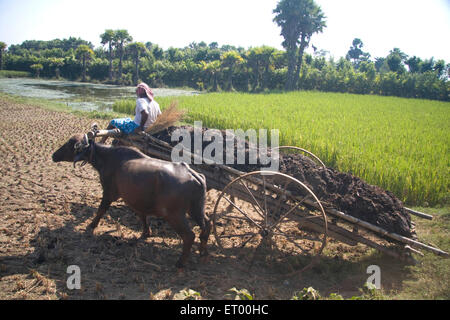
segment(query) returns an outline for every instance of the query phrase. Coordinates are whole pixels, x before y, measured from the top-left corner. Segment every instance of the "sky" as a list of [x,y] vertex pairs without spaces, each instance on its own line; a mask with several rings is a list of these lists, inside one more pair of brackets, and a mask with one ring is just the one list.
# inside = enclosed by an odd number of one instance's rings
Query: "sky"
[[[127,29],[135,41],[156,43],[163,48],[176,47],[182,48],[193,42],[217,42],[220,46],[226,44],[248,48],[262,45],[266,45],[281,49],[283,39],[280,35],[280,29],[273,21],[274,15],[272,11],[276,7],[278,0],[94,0],[0,0],[0,41],[10,44],[19,44],[26,40],[50,40],[58,38],[78,37],[91,42],[96,47],[100,46],[100,35],[107,29]],[[427,59],[432,57],[450,62],[450,0],[315,0],[326,16],[327,26],[322,33],[313,35],[311,42],[316,48],[328,51],[330,56],[337,58],[345,56],[354,38],[360,38],[364,44],[363,50],[370,53],[372,58],[385,56],[396,46],[409,55]]]

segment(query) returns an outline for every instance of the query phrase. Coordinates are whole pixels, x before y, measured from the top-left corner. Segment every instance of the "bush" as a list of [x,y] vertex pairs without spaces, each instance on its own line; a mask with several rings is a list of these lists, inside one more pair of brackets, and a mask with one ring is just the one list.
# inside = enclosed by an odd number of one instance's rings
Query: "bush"
[[0,78],[14,78],[29,77],[31,76],[29,72],[23,71],[5,70],[0,70]]

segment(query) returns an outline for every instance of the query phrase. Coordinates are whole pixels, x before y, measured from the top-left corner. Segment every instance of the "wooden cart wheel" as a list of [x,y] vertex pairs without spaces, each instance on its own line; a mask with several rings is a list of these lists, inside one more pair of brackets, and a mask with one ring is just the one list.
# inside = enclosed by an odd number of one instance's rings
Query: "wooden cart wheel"
[[288,150],[292,150],[305,153],[319,164],[324,168],[326,169],[326,167],[322,160],[317,156],[311,152],[305,149],[294,146],[280,146],[278,147],[274,147],[271,149]]
[[326,244],[327,224],[325,212],[319,200],[309,188],[298,180],[283,173],[266,171],[255,171],[240,176],[232,181],[223,189],[216,202],[213,215],[213,231],[218,245],[225,254],[232,256],[243,256],[250,260],[252,265],[260,250],[271,249],[265,257],[271,257],[278,261],[290,258],[293,270],[303,271],[310,268],[322,252]]

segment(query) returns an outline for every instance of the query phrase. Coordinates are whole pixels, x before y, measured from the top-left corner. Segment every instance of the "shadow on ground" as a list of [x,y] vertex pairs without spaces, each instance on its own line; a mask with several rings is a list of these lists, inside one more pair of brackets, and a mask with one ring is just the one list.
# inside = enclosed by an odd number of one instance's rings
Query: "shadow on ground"
[[[209,242],[210,259],[205,263],[202,262],[197,251],[198,236],[188,266],[183,272],[179,272],[174,266],[181,252],[181,241],[173,231],[168,228],[164,221],[150,218],[152,229],[152,237],[144,241],[138,239],[141,231],[141,224],[128,207],[119,205],[112,207],[104,217],[94,235],[84,232],[96,211],[95,207],[72,202],[69,214],[74,218],[59,228],[42,228],[30,242],[30,246],[34,248],[34,252],[23,256],[5,256],[0,263],[5,266],[1,276],[17,274],[27,274],[30,279],[35,271],[53,281],[56,288],[54,298],[85,299],[169,299],[182,288],[191,288],[201,293],[202,297],[210,299],[223,299],[228,289],[235,287],[248,289],[258,299],[289,299],[295,291],[311,286],[318,290],[325,296],[334,291],[348,297],[359,294],[358,289],[362,287],[369,275],[365,272],[368,266],[374,264],[379,265],[382,271],[382,284],[385,291],[400,289],[403,281],[409,276],[404,270],[405,265],[377,253],[372,253],[357,261],[352,261],[344,254],[332,256],[322,256],[318,264],[307,272],[293,276],[288,274],[302,267],[305,259],[296,255],[281,259],[279,254],[264,248],[255,255],[254,250],[243,248],[238,251],[220,252],[212,235]],[[68,277],[67,268],[70,264],[80,266],[82,288],[78,290],[68,290],[66,283]],[[349,252],[355,248],[348,247]]]

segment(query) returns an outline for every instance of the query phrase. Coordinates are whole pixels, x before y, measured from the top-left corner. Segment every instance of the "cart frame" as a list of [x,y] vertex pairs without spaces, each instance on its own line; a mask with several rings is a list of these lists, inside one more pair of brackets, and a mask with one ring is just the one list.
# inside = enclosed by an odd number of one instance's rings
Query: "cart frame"
[[[411,263],[415,263],[412,253],[423,256],[421,249],[426,250],[443,257],[449,257],[448,253],[438,248],[404,236],[387,231],[379,227],[335,209],[323,206],[314,195],[315,199],[301,199],[304,205],[318,210],[323,207],[326,216],[324,221],[307,221],[306,226],[309,231],[325,234],[324,238],[330,237],[351,246],[361,243],[397,259]],[[123,135],[118,129],[108,130],[99,130],[94,125],[92,131],[87,134],[92,138],[106,135],[115,138],[124,145],[136,147],[149,156],[163,160],[171,161],[171,154],[173,147],[169,144],[145,133],[137,135]],[[203,164],[192,164],[191,167],[206,177],[208,190],[215,189],[222,192],[216,204],[216,208],[225,190],[236,181],[251,173],[243,172],[222,164]],[[411,214],[427,219],[432,219],[431,215],[404,208]],[[279,147],[299,150],[308,154],[317,160],[318,158],[306,150],[296,147]],[[245,201],[253,200],[238,192],[235,196]],[[284,190],[289,197],[296,200],[298,196]],[[264,187],[274,190],[280,189],[272,184]],[[196,155],[184,150],[189,155],[195,160]],[[319,163],[324,166],[319,158]]]

